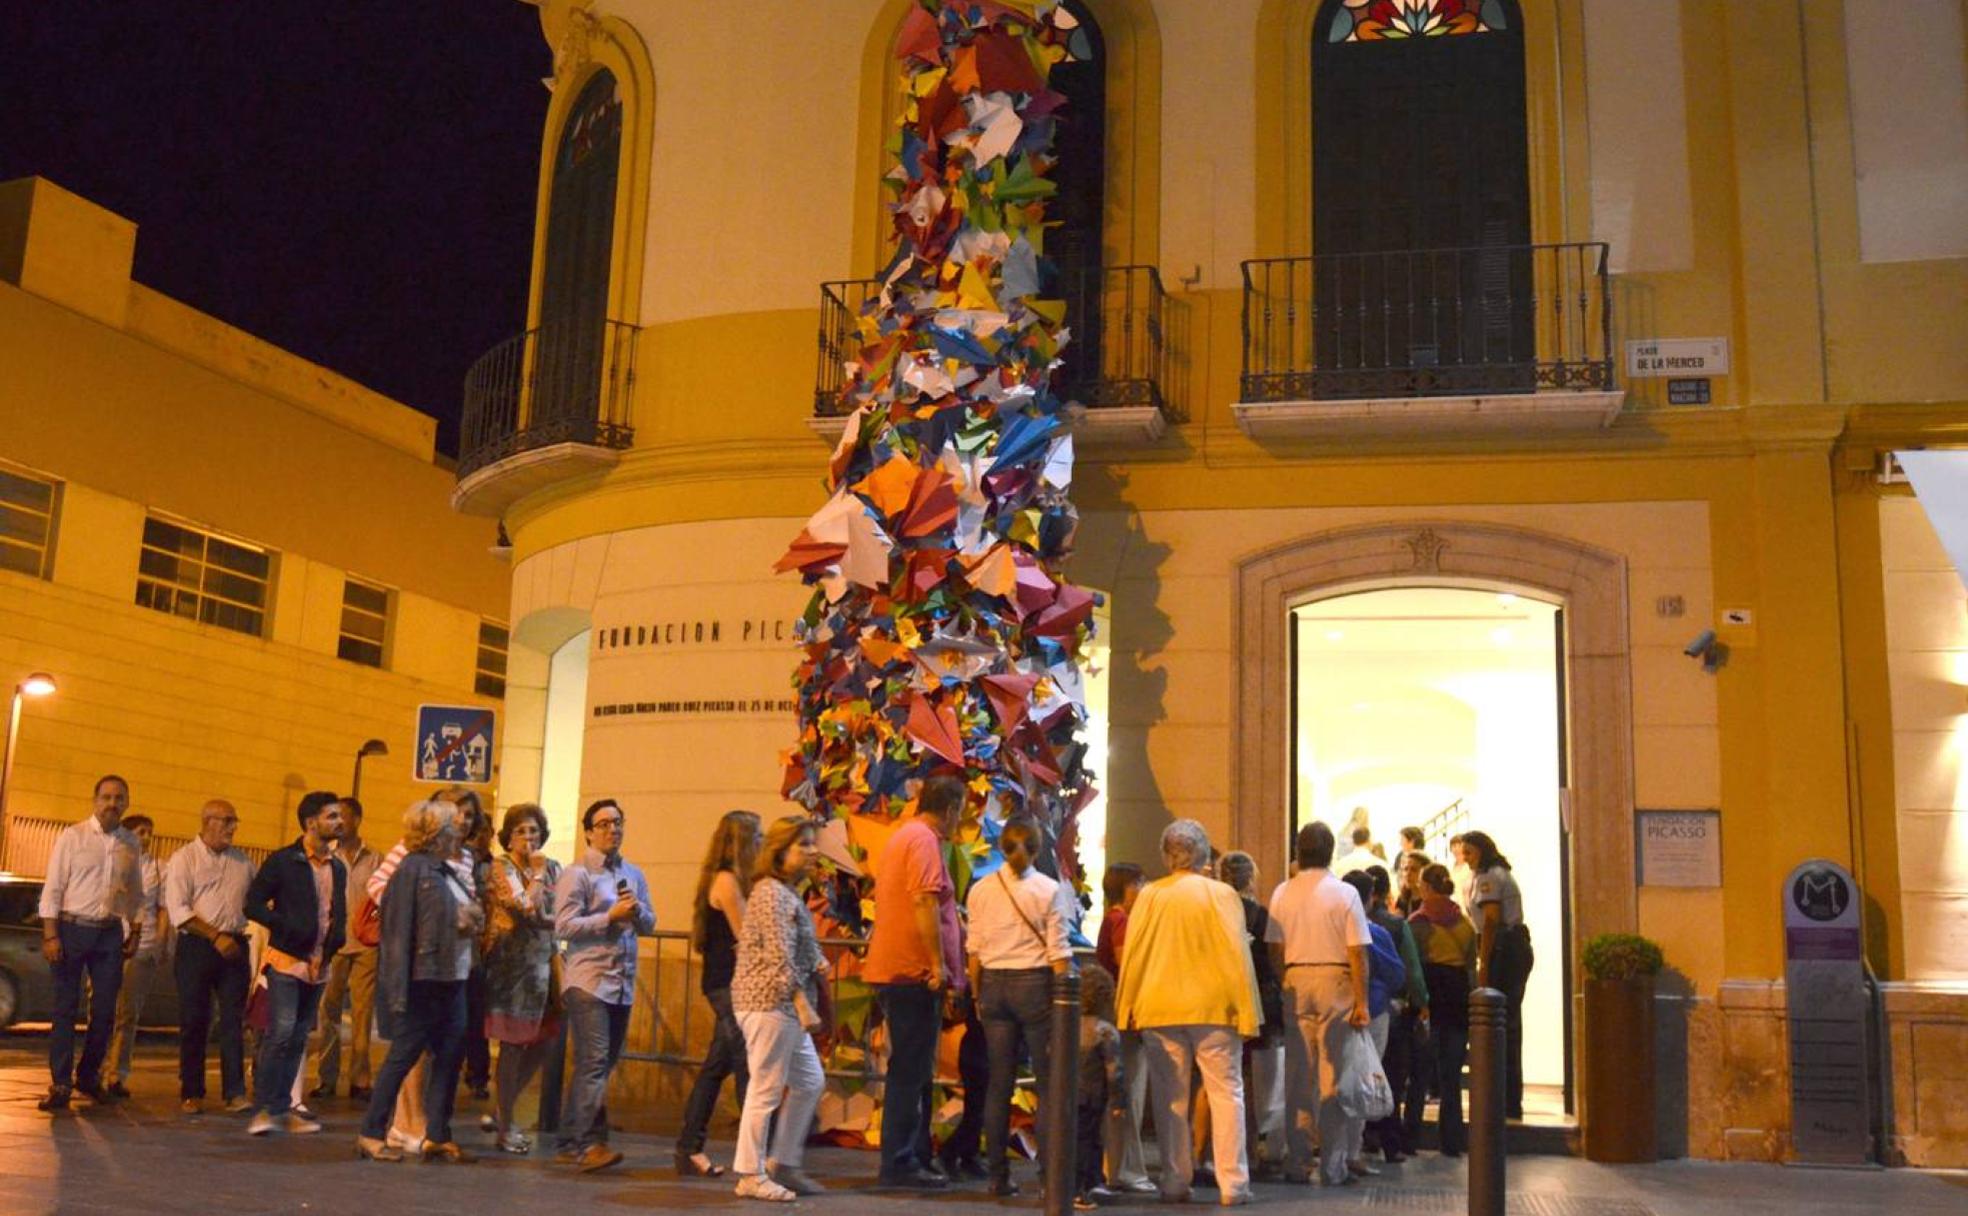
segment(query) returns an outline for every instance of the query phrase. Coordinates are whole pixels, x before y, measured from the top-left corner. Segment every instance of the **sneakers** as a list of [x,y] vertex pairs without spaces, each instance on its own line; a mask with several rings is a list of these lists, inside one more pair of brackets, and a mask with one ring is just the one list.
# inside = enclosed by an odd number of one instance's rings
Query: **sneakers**
[[768,1166],[768,1177],[797,1196],[810,1196],[826,1193],[827,1188],[796,1167],[776,1165]]
[[1120,1184],[1117,1189],[1123,1194],[1142,1195],[1153,1195],[1159,1193],[1159,1188],[1154,1181],[1144,1176]]
[[52,1085],[44,1097],[37,1102],[37,1109],[46,1112],[51,1112],[68,1109],[71,1101],[71,1088],[63,1085]]
[[223,1108],[226,1113],[235,1114],[244,1113],[253,1109],[253,1105],[250,1099],[244,1094],[238,1094],[225,1099]]
[[1075,1211],[1093,1211],[1098,1209],[1099,1204],[1090,1193],[1083,1192],[1075,1195],[1071,1204]]
[[794,1191],[765,1175],[748,1174],[741,1177],[735,1186],[735,1194],[739,1197],[770,1202],[789,1203],[798,1198]]
[[193,1098],[181,1099],[179,1107],[181,1113],[187,1116],[196,1116],[203,1113],[203,1101]]
[[297,1108],[286,1114],[284,1130],[290,1135],[307,1135],[321,1132],[324,1126],[317,1120],[301,1112],[306,1108]]
[[276,1129],[276,1121],[274,1117],[263,1109],[255,1111],[246,1131],[249,1136],[260,1137],[266,1136]]

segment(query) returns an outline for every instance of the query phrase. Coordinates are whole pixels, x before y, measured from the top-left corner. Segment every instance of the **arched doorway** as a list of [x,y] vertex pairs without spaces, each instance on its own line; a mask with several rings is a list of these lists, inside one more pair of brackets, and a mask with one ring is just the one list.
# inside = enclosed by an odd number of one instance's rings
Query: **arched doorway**
[[1633,865],[1632,711],[1626,563],[1620,556],[1559,536],[1491,523],[1415,520],[1337,529],[1249,555],[1238,564],[1232,661],[1236,680],[1231,838],[1245,843],[1265,872],[1284,873],[1295,778],[1293,736],[1293,608],[1346,593],[1415,586],[1519,591],[1563,608],[1565,648],[1562,664],[1564,761],[1560,813],[1569,831],[1570,921],[1565,950],[1575,958],[1586,938],[1637,928],[1637,894]]
[[1330,0],[1312,27],[1314,338],[1320,376],[1313,391],[1329,398],[1532,390],[1535,385],[1535,340],[1524,40],[1521,17],[1513,0]]

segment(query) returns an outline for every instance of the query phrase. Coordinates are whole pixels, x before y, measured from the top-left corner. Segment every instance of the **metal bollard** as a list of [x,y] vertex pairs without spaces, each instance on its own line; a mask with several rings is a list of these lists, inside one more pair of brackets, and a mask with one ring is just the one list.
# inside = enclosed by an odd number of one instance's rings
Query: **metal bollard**
[[564,1075],[566,1063],[566,1031],[563,1023],[562,1028],[556,1033],[541,1072],[540,1096],[537,1126],[540,1133],[554,1133],[558,1131],[564,1088]]
[[1049,1216],[1072,1216],[1077,1176],[1077,1098],[1079,1061],[1080,981],[1076,970],[1071,968],[1053,978],[1050,1036],[1050,1072],[1046,1092],[1040,1097],[1045,1136],[1041,1154],[1043,1173],[1043,1211]]
[[1504,1216],[1506,1175],[1505,1108],[1508,1004],[1504,993],[1487,987],[1472,991],[1469,1000],[1469,1038],[1470,1080],[1468,1133],[1468,1216]]

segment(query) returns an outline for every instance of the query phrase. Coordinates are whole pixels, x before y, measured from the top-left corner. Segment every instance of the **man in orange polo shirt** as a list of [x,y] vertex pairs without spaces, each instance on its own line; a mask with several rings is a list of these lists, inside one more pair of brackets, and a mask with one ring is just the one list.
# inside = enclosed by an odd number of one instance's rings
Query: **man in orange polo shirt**
[[942,1189],[949,1178],[934,1169],[930,1134],[930,1097],[944,995],[965,988],[962,935],[952,885],[944,857],[944,844],[957,829],[968,793],[962,781],[950,775],[926,780],[918,796],[917,813],[884,844],[875,872],[875,923],[863,969],[863,978],[875,988],[888,1030],[890,1050],[882,1113],[880,1185],[916,1189]]

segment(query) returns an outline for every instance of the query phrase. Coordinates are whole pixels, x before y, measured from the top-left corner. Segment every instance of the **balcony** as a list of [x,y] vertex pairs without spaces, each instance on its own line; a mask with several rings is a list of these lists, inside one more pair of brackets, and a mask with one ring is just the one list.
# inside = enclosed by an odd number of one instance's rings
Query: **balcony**
[[556,481],[611,468],[633,441],[631,410],[638,328],[615,321],[554,323],[522,333],[495,346],[472,365],[465,380],[457,486],[452,493],[453,508],[467,514],[498,516],[522,497]]
[[1245,261],[1241,401],[1233,407],[1240,427],[1255,439],[1399,439],[1501,436],[1527,437],[1600,430],[1612,423],[1624,398],[1615,380],[1605,243],[1574,243],[1350,254]]
[[[1062,398],[1080,405],[1074,425],[1076,443],[1089,449],[1140,446],[1158,441],[1169,423],[1187,420],[1164,395],[1167,378],[1166,316],[1167,296],[1155,267],[1132,265],[1106,268],[1083,276],[1066,291],[1067,319],[1073,338],[1063,353],[1057,390]],[[857,319],[880,288],[878,279],[830,281],[821,285],[821,312],[813,414],[808,426],[831,442],[838,438],[851,407],[842,396],[849,380],[845,364],[858,354]]]

